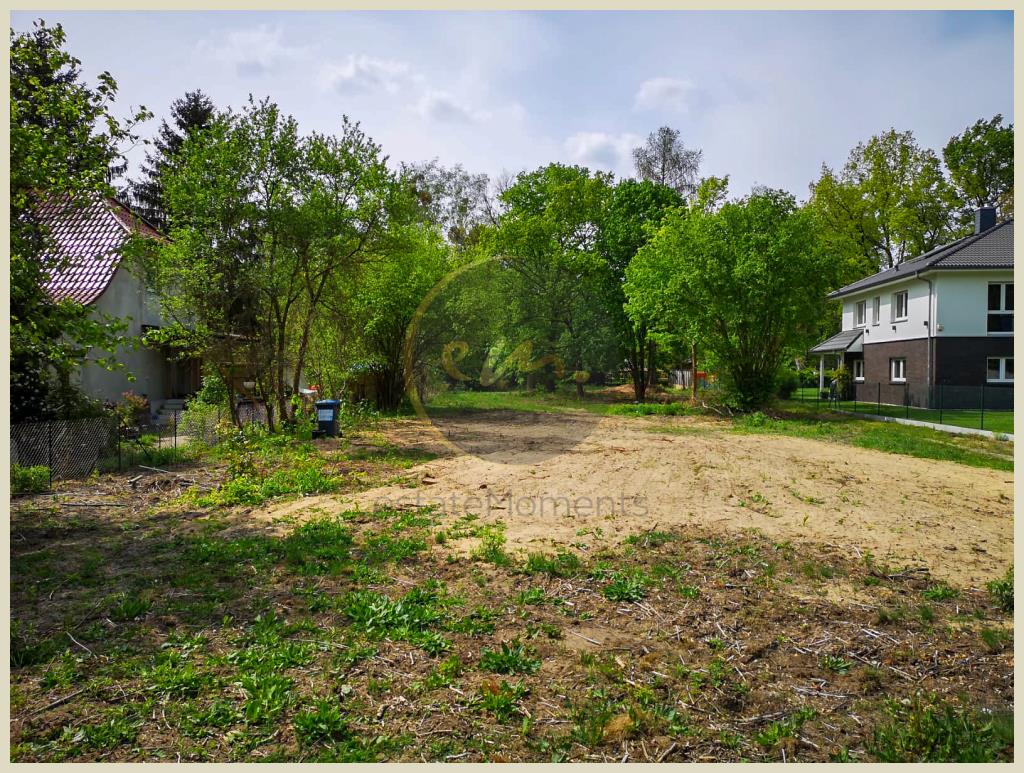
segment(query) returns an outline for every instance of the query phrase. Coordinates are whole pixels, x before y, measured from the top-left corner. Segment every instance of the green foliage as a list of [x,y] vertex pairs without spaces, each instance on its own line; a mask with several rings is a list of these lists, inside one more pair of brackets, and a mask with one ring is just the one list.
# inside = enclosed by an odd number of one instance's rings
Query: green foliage
[[813,718],[817,714],[813,709],[805,708],[797,711],[785,719],[771,723],[763,730],[757,734],[756,739],[759,745],[769,748],[777,747],[785,738],[793,737],[807,721]]
[[524,572],[528,574],[546,574],[553,577],[570,577],[578,575],[582,569],[582,563],[576,553],[560,552],[555,555],[551,556],[540,553],[529,553],[523,568]]
[[610,582],[602,588],[601,593],[608,599],[612,601],[639,601],[646,597],[649,580],[645,575],[639,572],[613,572],[610,577]]
[[324,698],[316,701],[313,707],[305,709],[297,713],[293,722],[297,738],[302,745],[308,747],[333,743],[345,739],[350,733],[346,720],[336,700]]
[[481,686],[475,701],[480,708],[491,713],[501,722],[507,722],[521,712],[518,703],[527,692],[525,685],[521,682],[510,684],[503,679],[498,685],[492,682],[486,682]]
[[987,204],[996,205],[1002,220],[1013,216],[1014,148],[1014,128],[1012,123],[1004,125],[1002,115],[997,114],[990,120],[980,119],[961,133],[952,137],[943,149],[943,159],[949,171],[951,180],[958,197],[968,209],[964,214],[969,219],[971,209]]
[[990,762],[1010,759],[1013,739],[1013,720],[1011,714],[986,714],[920,697],[906,703],[890,702],[889,710],[893,718],[891,723],[875,729],[872,740],[868,747],[870,753],[882,762]]
[[958,597],[960,594],[959,590],[951,587],[944,583],[939,582],[930,586],[922,592],[923,596],[932,601],[946,601]]
[[11,491],[15,494],[36,493],[48,492],[50,485],[49,477],[50,473],[48,466],[34,466],[24,467],[15,463],[10,466]]
[[243,676],[240,685],[247,695],[244,707],[245,720],[251,724],[267,724],[277,719],[291,703],[293,699],[291,692],[294,680],[277,674],[264,672],[253,675]]
[[451,644],[435,630],[441,628],[451,602],[440,583],[430,582],[415,588],[396,601],[383,594],[367,591],[354,591],[347,594],[341,599],[341,610],[358,629],[373,637],[406,640],[432,654],[438,654],[448,649]]
[[[77,393],[69,375],[94,347],[109,352],[124,341],[125,325],[70,299],[55,301],[43,290],[50,271],[62,269],[67,256],[56,256],[50,234],[37,215],[40,204],[47,202],[72,217],[84,208],[101,205],[102,198],[114,194],[107,177],[123,163],[119,147],[137,142],[133,127],[151,115],[141,107],[122,121],[113,114],[118,85],[108,72],[101,72],[94,87],[81,81],[80,62],[64,49],[66,37],[61,26],[49,27],[40,19],[28,33],[10,32],[10,273],[11,413],[13,422],[57,412],[65,417],[74,414],[66,396]],[[110,370],[120,366],[116,357],[102,355],[93,362]],[[50,368],[57,374],[54,384]]]
[[502,641],[498,649],[485,648],[481,651],[480,660],[481,668],[492,673],[505,674],[532,674],[537,672],[541,665],[540,659],[533,656],[533,650],[516,638],[509,641]]
[[986,586],[990,596],[995,604],[1003,611],[1007,613],[1012,613],[1014,608],[1013,566],[1011,565],[1003,578],[991,581]]
[[779,370],[790,352],[805,346],[817,335],[816,322],[824,307],[824,296],[829,287],[829,265],[818,241],[816,221],[809,211],[798,208],[790,195],[770,189],[724,205],[716,211],[682,210],[671,213],[648,245],[642,249],[627,270],[625,288],[633,318],[655,308],[685,321],[685,335],[699,344],[710,364],[719,368],[725,386],[743,409],[766,404],[775,394]]

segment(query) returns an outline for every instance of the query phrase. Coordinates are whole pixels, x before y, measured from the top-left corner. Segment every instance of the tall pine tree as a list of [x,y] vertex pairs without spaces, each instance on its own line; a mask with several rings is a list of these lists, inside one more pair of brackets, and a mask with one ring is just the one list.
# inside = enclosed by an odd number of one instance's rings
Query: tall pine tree
[[200,90],[186,92],[184,97],[174,101],[171,106],[170,124],[166,119],[162,121],[156,137],[153,141],[153,151],[147,153],[141,172],[143,179],[132,184],[133,208],[144,218],[162,230],[166,229],[167,219],[164,203],[164,192],[161,180],[163,173],[174,161],[186,139],[194,133],[208,127],[216,113],[212,100]]

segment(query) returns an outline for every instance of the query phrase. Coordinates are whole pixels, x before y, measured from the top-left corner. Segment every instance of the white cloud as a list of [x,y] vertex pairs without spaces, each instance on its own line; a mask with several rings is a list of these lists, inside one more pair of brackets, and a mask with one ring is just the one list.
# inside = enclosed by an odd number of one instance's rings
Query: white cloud
[[624,172],[631,168],[631,157],[632,149],[640,144],[641,139],[638,135],[630,133],[612,134],[601,132],[581,132],[572,135],[565,142],[565,149],[573,161],[620,173]]
[[681,113],[687,113],[693,106],[693,102],[696,96],[696,88],[692,82],[688,80],[665,77],[656,77],[642,82],[635,98],[634,109],[639,110],[654,110]]
[[245,76],[259,76],[266,75],[280,64],[303,59],[309,54],[309,48],[302,46],[289,46],[282,42],[282,31],[279,27],[273,29],[264,24],[254,28],[230,31],[221,43],[202,39],[198,45],[199,52],[235,67],[238,74]]
[[419,115],[434,121],[446,123],[477,123],[488,119],[491,114],[486,111],[474,109],[460,101],[447,92],[434,90],[426,90],[414,108]]
[[319,76],[319,83],[322,89],[348,93],[355,92],[382,91],[393,94],[400,90],[407,82],[420,80],[420,76],[413,74],[409,65],[405,62],[388,59],[381,59],[363,55],[350,54],[344,62],[325,64],[321,69]]

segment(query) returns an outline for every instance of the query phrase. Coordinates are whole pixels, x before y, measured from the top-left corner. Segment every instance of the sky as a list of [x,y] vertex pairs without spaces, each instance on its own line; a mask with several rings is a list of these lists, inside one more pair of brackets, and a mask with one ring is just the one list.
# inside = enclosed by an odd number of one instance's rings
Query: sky
[[[303,131],[337,132],[344,114],[359,122],[394,161],[460,163],[470,172],[513,173],[558,160],[632,176],[631,149],[662,124],[678,129],[686,146],[703,149],[702,175],[729,175],[732,195],[746,195],[755,184],[785,189],[804,200],[823,163],[841,167],[853,145],[890,128],[912,131],[920,144],[939,152],[949,138],[977,120],[999,114],[1012,121],[1013,12],[860,11],[856,12],[665,12],[327,12],[91,12],[39,11],[10,15],[14,31],[29,30],[34,17],[65,26],[68,50],[81,61],[88,80],[106,69],[118,80],[118,111],[142,104],[157,114],[142,130],[152,136],[172,101],[188,90],[203,89],[219,107],[241,107],[250,95],[270,97],[297,119]],[[135,149],[129,159],[137,165],[145,149]]]

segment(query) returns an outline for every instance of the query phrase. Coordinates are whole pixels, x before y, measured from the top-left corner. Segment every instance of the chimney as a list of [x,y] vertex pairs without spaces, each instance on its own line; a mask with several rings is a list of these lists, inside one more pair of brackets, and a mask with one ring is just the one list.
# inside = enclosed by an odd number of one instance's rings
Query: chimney
[[993,227],[996,223],[996,210],[994,206],[988,205],[983,205],[975,210],[975,234],[979,234]]

